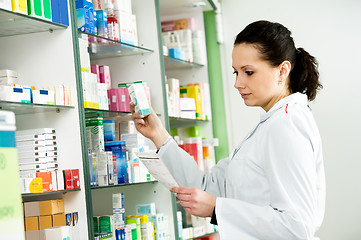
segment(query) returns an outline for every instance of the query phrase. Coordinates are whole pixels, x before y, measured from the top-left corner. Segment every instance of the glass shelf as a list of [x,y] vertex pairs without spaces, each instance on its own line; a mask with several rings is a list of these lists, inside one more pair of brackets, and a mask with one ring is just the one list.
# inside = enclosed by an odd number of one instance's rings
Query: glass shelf
[[50,112],[54,112],[52,111],[58,112],[62,109],[66,110],[67,109],[74,109],[74,106],[53,105],[42,104],[24,103],[16,102],[12,102],[0,100],[0,110],[6,110],[14,112],[17,115],[26,114],[37,113]]
[[65,25],[54,23],[50,21],[25,15],[26,14],[17,13],[0,8],[0,37],[9,36],[32,33],[51,31],[55,30],[64,29],[68,27]]
[[205,66],[203,65],[198,63],[190,62],[175,58],[168,56],[164,56],[164,61],[165,69],[168,70],[186,69],[199,68]]
[[92,114],[105,117],[123,116],[126,117],[127,115],[130,119],[132,113],[128,112],[115,111],[109,110],[95,109],[89,108],[85,108],[85,114]]
[[[91,115],[91,114],[99,116],[108,117],[113,117],[118,116],[129,117],[130,120],[131,118],[131,113],[129,112],[115,111],[109,110],[95,109],[89,108],[85,108],[85,114],[87,114]],[[159,117],[162,115],[158,113],[157,112],[157,116]]]
[[79,31],[80,34],[88,35],[89,42],[89,46],[88,51],[90,54],[91,59],[99,59],[117,57],[133,55],[139,55],[147,53],[152,53],[153,50],[142,47],[120,42],[121,41],[116,41],[103,37],[88,33]]
[[70,192],[80,191],[82,189],[78,188],[80,189],[73,189],[57,191],[48,192],[40,193],[24,193],[22,194],[22,198],[39,197],[52,196],[50,195],[62,194]]
[[97,186],[91,187],[92,190],[105,189],[120,187],[127,186],[131,186],[143,184],[155,183],[159,181],[148,181],[146,182],[132,183],[128,183],[115,185],[101,186]]
[[194,126],[195,126],[210,122],[208,121],[210,120],[203,120],[191,119],[181,118],[169,117],[170,125],[171,128],[182,128]]

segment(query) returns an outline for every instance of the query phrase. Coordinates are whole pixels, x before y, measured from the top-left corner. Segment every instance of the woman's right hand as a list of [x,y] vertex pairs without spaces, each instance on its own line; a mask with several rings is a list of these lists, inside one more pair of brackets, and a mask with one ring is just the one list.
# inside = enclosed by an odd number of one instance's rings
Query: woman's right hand
[[158,149],[164,142],[169,136],[169,134],[165,128],[163,126],[160,120],[151,107],[151,114],[148,115],[144,117],[140,114],[139,113],[135,113],[135,108],[133,103],[131,103],[130,106],[130,110],[132,114],[132,118],[135,124],[135,126],[138,132],[139,132],[144,136],[152,140],[156,147]]

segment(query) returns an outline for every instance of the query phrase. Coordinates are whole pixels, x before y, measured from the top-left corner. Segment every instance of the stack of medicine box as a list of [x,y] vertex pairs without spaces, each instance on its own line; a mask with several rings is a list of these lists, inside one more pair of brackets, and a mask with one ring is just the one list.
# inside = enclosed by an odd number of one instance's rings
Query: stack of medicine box
[[179,30],[167,32],[162,32],[162,37],[164,44],[168,47],[169,51],[169,56],[181,59],[185,61],[193,62],[193,54],[192,35],[192,31],[189,29],[182,29],[184,30]]
[[168,239],[169,235],[168,217],[161,213],[156,213],[155,203],[149,203],[147,204],[142,204],[136,205],[136,216],[126,216],[126,222],[127,226],[133,230],[133,224],[136,225],[138,240],[140,235],[142,239],[153,239],[153,234],[157,240],[163,240]]
[[93,5],[92,1],[80,0],[76,0],[75,3],[76,7],[77,23],[78,30],[89,33],[94,34],[95,34],[95,29],[94,12]]
[[157,214],[156,213],[155,203],[151,203],[147,204],[142,204],[136,205],[136,212],[139,217],[140,217],[141,223],[141,230],[142,238],[145,239],[150,240],[154,238],[155,234],[154,224],[153,223],[149,221],[148,216],[153,215],[153,216]]
[[147,151],[154,150],[155,148],[154,144],[142,135],[138,133],[132,134],[121,134],[121,140],[126,142],[126,149],[128,153],[130,162],[129,167],[131,172],[130,176],[132,177],[131,182],[135,183],[140,182],[145,182],[155,180],[151,175],[148,170],[144,165],[138,158],[135,153],[138,152],[143,152]]
[[67,236],[72,236],[76,239],[75,235],[77,234],[78,222],[78,212],[64,213],[64,203],[63,199],[55,199],[55,200],[28,202],[24,202],[24,220],[26,232],[26,239],[55,239],[55,235],[58,239],[61,235],[66,239]]
[[[132,0],[113,0],[111,1],[113,9],[113,12],[119,24],[119,30],[121,42],[133,45],[138,45],[138,36],[137,31],[136,16],[132,12]],[[109,2],[102,0],[93,0],[93,6],[96,11],[97,9],[97,14],[103,15],[101,10],[109,10]],[[99,17],[98,19],[98,35],[100,35],[99,28],[101,28],[101,24],[99,24]]]
[[169,232],[169,228],[168,217],[166,216],[162,213],[158,213],[155,215],[149,215],[148,217],[148,221],[152,222],[154,226],[155,232],[155,239],[158,240],[163,240],[168,239]]
[[109,109],[108,98],[107,88],[108,88],[106,83],[98,82],[97,79],[98,79],[96,74],[87,72],[82,72],[83,88],[84,102],[84,106],[85,108],[89,108],[107,110]]
[[[149,221],[147,220],[149,219],[144,220],[144,216],[126,216],[125,221],[128,230],[129,229],[130,229],[132,237],[132,239],[144,239],[142,235],[141,226],[141,222]],[[147,217],[146,215],[145,217]]]
[[112,235],[112,239],[117,240],[121,240],[125,239],[125,218],[124,197],[124,193],[118,193],[112,195],[113,201],[113,214],[109,216],[105,216],[93,217],[93,222],[95,235],[99,237],[110,234]]
[[30,87],[24,87],[16,84],[16,83],[18,79],[18,75],[16,71],[6,69],[4,70],[0,70],[0,100],[15,102],[30,103],[32,102],[32,91]]
[[[19,160],[19,168],[21,180],[21,184],[23,193],[44,192],[53,191],[57,184],[54,184],[56,180],[56,176],[58,168],[57,157],[58,154],[56,140],[55,129],[49,128],[41,128],[37,129],[33,129],[18,131],[16,133],[16,142]],[[37,178],[42,178],[41,183]],[[57,173],[61,175],[63,173]]]
[[114,232],[115,240],[121,240],[125,239],[125,216],[124,197],[124,193],[116,193],[118,194],[113,194],[112,199],[113,197],[113,216]]
[[[183,98],[193,98],[195,102],[195,104],[196,110],[195,108],[196,115],[196,119],[200,119],[201,120],[203,119],[202,104],[202,99],[200,87],[196,85],[192,85],[190,86],[180,87],[180,97]],[[181,104],[181,111],[183,110],[182,107],[182,101]]]
[[120,84],[119,83],[118,88],[113,89],[109,89],[107,93],[108,95],[109,109],[114,111],[129,112],[130,112],[130,100],[128,88],[123,85],[124,84]]
[[30,103],[38,104],[61,105],[71,105],[71,97],[70,88],[66,86],[62,85],[57,86],[46,89],[36,89],[32,87],[19,84],[18,77],[18,73],[15,71],[6,69],[4,70],[0,70],[0,100],[15,102]]

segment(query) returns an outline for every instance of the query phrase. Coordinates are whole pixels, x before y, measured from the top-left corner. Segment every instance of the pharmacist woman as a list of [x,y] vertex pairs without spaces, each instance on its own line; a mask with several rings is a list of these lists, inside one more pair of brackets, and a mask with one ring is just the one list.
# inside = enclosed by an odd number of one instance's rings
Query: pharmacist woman
[[302,48],[296,48],[290,31],[281,24],[265,21],[258,21],[250,24],[238,34],[235,40],[232,56],[232,61],[235,77],[234,85],[246,105],[260,107],[264,110],[257,125],[236,148],[227,159],[221,159],[208,175],[199,170],[195,162],[187,153],[183,151],[169,135],[154,112],[145,118],[135,113],[132,105],[132,116],[139,132],[153,141],[158,149],[159,156],[169,169],[180,186],[170,190],[176,194],[185,210],[191,214],[203,217],[212,217],[212,222],[217,223],[219,227],[219,232],[221,240],[281,240],[316,239],[315,234],[323,220],[325,205],[325,181],[321,141],[318,129],[307,102],[314,100],[318,91],[322,86],[319,81],[319,76],[316,59]]

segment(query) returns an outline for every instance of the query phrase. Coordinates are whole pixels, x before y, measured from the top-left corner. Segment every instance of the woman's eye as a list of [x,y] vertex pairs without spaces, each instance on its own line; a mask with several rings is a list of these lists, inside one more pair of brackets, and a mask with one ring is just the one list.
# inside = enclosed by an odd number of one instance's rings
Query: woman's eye
[[251,71],[245,71],[245,73],[249,76],[250,76],[255,72]]
[[234,71],[233,74],[236,74],[234,75],[238,76],[238,72],[236,71]]

